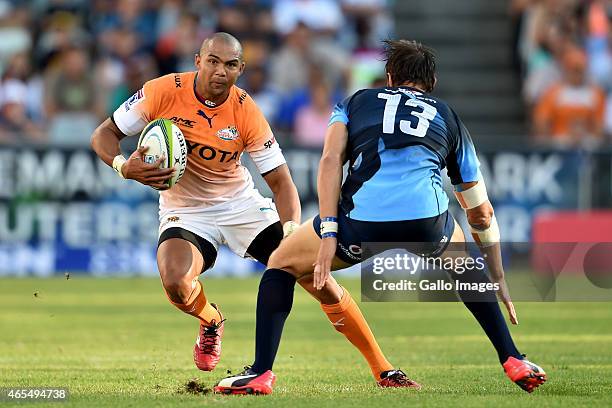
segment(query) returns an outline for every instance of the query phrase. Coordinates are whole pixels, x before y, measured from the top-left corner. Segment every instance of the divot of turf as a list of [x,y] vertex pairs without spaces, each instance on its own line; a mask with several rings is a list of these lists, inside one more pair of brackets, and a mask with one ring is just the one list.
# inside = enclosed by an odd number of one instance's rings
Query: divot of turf
[[179,388],[178,393],[181,394],[204,395],[211,393],[212,389],[208,387],[203,383],[196,378],[192,378],[186,382]]

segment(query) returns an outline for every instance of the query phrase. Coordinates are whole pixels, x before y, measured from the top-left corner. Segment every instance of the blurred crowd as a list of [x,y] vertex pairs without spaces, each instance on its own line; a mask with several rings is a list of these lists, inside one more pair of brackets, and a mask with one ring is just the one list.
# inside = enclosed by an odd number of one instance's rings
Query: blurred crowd
[[516,31],[516,65],[523,78],[523,97],[529,109],[533,135],[538,143],[563,147],[595,147],[612,142],[612,0],[513,0],[512,9]]
[[204,38],[215,31],[226,31],[235,35],[243,44],[247,69],[238,84],[251,94],[278,133],[288,135],[285,143],[303,146],[320,146],[333,103],[351,91],[380,80],[383,67],[380,55],[380,40],[391,36],[393,27],[387,0],[0,0],[0,143],[34,143],[86,146],[93,129],[148,80],[167,73],[194,70],[194,56]]

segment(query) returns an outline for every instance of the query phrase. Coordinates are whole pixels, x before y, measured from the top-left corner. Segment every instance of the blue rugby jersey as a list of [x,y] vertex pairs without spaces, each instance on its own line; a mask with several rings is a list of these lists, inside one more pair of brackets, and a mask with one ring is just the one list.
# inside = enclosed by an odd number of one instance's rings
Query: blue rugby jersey
[[350,161],[349,174],[342,187],[340,208],[349,218],[364,221],[396,221],[426,218],[440,215],[448,209],[448,198],[443,189],[441,171],[445,167],[453,185],[481,179],[478,159],[469,133],[457,115],[444,101],[409,87],[393,87],[361,90],[336,105],[331,116],[330,123],[341,122],[348,126],[347,155]]

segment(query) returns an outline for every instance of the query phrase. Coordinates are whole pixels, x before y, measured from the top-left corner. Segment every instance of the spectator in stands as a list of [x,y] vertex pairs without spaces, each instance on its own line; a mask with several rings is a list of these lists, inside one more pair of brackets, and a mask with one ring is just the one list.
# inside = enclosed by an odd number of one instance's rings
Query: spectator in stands
[[270,7],[270,1],[264,0],[222,0],[222,5],[219,11],[217,30],[229,32],[235,35],[243,41],[256,37],[264,38],[269,42],[274,42],[276,38],[274,23]]
[[599,143],[603,141],[602,137],[604,121],[605,95],[601,88],[588,82],[586,78],[587,59],[583,51],[576,47],[574,47],[565,51],[562,62],[563,66],[563,78],[547,90],[535,108],[534,118],[536,134],[538,141],[567,147],[594,142]]
[[105,116],[110,116],[118,106],[139,90],[145,82],[159,76],[155,60],[150,55],[144,54],[140,54],[134,56],[126,61],[124,72],[125,76],[124,80],[118,83],[111,91],[105,106],[106,110]]
[[297,145],[303,147],[311,147],[322,148],[325,135],[332,109],[330,89],[327,85],[319,76],[313,79],[310,91],[310,100],[309,104],[299,109],[296,115],[294,134],[294,140]]
[[[316,74],[322,76],[327,83],[335,84],[338,89],[345,90],[350,72],[350,57],[346,51],[335,43],[319,37],[304,24],[299,24],[286,38],[285,45],[273,56],[271,64],[271,77],[274,88],[283,95],[283,108],[293,104],[300,93],[307,93],[309,78],[312,74],[312,67],[317,66],[325,69],[316,69]],[[293,128],[294,110],[287,115],[282,115],[280,125],[289,129]]]
[[520,0],[514,0],[514,6],[524,11],[521,21],[520,41],[518,47],[518,51],[522,59],[522,64],[526,78],[523,91],[525,99],[530,107],[540,98],[543,92],[560,79],[561,75],[560,61],[564,52],[569,45],[582,43],[581,37],[583,30],[581,26],[585,9],[581,1],[577,0],[528,0],[528,7]]
[[[193,56],[204,36],[219,29],[229,31],[239,36],[244,45],[244,56],[252,75],[247,71],[241,82],[255,97],[274,127],[292,132],[297,112],[304,106],[315,107],[310,85],[313,74],[332,86],[328,91],[336,101],[348,91],[349,78],[355,78],[350,87],[366,86],[379,71],[378,40],[390,34],[389,4],[394,0],[52,0],[23,1],[16,0],[0,0],[0,74],[4,80],[0,90],[5,96],[1,106],[7,110],[0,114],[0,126],[6,135],[9,129],[26,132],[25,118],[48,134],[50,143],[87,144],[83,137],[102,115],[106,116],[122,96],[132,93],[139,84],[154,75],[193,69]],[[33,63],[34,71],[25,78],[5,73],[4,69],[14,54],[22,54]]]
[[169,32],[161,38],[157,44],[156,50],[156,54],[158,58],[161,73],[164,74],[175,72],[182,72],[189,71],[194,69],[194,55],[198,50],[201,43],[208,33],[200,28],[199,23],[199,16],[193,13],[183,13],[178,20],[178,24],[175,29]]
[[564,52],[567,48],[574,46],[572,42],[561,30],[559,26],[554,25],[542,28],[540,43],[541,48],[533,58],[528,67],[523,89],[523,95],[529,107],[531,107],[539,100],[546,90],[561,79],[562,75],[562,70],[560,62]]
[[243,83],[240,84],[252,97],[266,118],[270,123],[275,123],[280,103],[280,96],[270,87],[265,67],[261,65],[256,65],[252,66],[249,64],[248,70],[246,70],[244,75],[245,79]]
[[[297,89],[283,97],[277,116],[276,125],[278,129],[289,131],[293,131],[295,127],[295,121],[299,110],[303,107],[311,104],[313,97],[312,92],[317,87],[313,85],[322,81],[327,84],[333,84],[324,75],[324,68],[319,64],[311,64],[307,67],[307,73],[308,77],[307,82],[302,88]],[[332,100],[336,101],[341,100],[345,93],[343,88],[338,87],[335,83],[336,87],[329,90],[333,93]]]
[[347,21],[346,27],[350,27],[349,33],[344,33],[354,37],[350,43],[350,47],[358,50],[365,49],[379,49],[381,40],[392,37],[392,22],[388,12],[388,0],[341,0],[342,11]]
[[610,16],[606,14],[605,0],[596,0],[591,3],[588,10],[586,31],[588,35],[585,42],[589,61],[589,76],[597,83],[609,91],[612,91],[612,49],[611,45],[612,33],[610,29],[611,24],[609,19],[612,19],[612,1],[608,2]]
[[41,22],[41,33],[35,48],[35,60],[39,62],[40,69],[44,70],[50,65],[56,64],[61,57],[63,50],[68,48],[77,46],[83,48],[87,48],[92,40],[91,36],[83,27],[84,22],[83,18],[69,11],[61,10],[54,12]]
[[116,8],[107,15],[103,22],[97,26],[98,32],[97,31],[98,38],[106,50],[112,50],[121,39],[117,34],[118,31],[128,30],[137,35],[140,47],[139,51],[153,51],[157,39],[156,20],[156,16],[155,12],[147,7],[144,0],[124,0],[116,3]]
[[97,98],[97,87],[90,69],[89,55],[82,49],[73,47],[65,50],[62,54],[60,64],[57,70],[50,72],[45,91],[46,113],[51,118],[50,131],[50,140],[56,143],[66,144],[89,145],[88,135],[95,129],[100,118],[106,116],[103,106]]
[[17,143],[36,143],[46,141],[40,125],[34,119],[40,119],[40,112],[36,112],[37,88],[29,81],[30,67],[26,54],[17,54],[12,57],[5,70],[0,83],[0,142]]
[[344,18],[340,7],[337,1],[331,0],[278,0],[274,3],[273,10],[273,14],[275,29],[282,35],[286,35],[295,30],[298,25],[302,24],[314,31],[329,34],[334,34],[344,25]]
[[24,8],[19,9],[14,7],[10,1],[6,0],[0,0],[0,67],[13,55],[19,53],[27,52],[31,49],[32,43],[32,38],[30,33],[27,28],[29,15]]

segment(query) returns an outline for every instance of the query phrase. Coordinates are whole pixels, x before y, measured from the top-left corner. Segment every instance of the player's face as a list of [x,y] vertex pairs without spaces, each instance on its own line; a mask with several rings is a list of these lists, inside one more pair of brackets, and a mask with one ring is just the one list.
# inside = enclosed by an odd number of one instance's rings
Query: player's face
[[198,79],[201,83],[204,90],[211,97],[218,97],[226,94],[235,83],[243,71],[245,65],[240,58],[240,52],[234,46],[220,42],[211,41],[208,46],[204,47],[195,58],[195,62],[199,72]]

